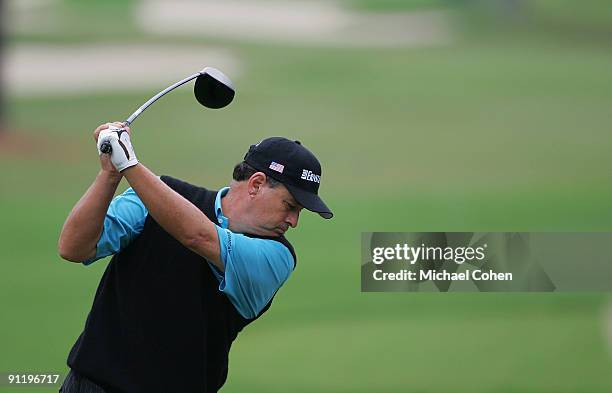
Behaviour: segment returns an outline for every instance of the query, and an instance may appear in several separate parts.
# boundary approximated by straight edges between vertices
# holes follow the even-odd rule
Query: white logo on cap
[[[271,169],[277,172],[282,173],[283,173],[284,167],[284,165],[274,162],[272,162],[269,167]]]
[[[301,174],[301,179],[318,183],[320,183],[320,175],[315,174],[311,171],[306,169],[304,169],[302,175]]]

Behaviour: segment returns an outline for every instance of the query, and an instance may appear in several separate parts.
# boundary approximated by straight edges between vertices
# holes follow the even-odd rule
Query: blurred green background
[[[188,87],[175,91],[147,111],[133,126],[133,141],[141,161],[159,174],[167,174],[213,188],[225,186],[249,145],[268,135],[283,135],[301,140],[323,161],[322,194],[336,215],[330,222],[305,212],[298,228],[288,234],[301,259],[296,272],[275,299],[273,310],[239,336],[230,355],[230,376],[223,392],[612,392],[612,317],[608,294],[460,294],[360,293],[360,233],[370,231],[612,231],[612,156],[612,9],[608,1],[539,1],[347,0],[339,2],[254,1],[246,18],[261,19],[263,27],[283,23],[282,14],[258,13],[256,9],[321,10],[322,27],[294,35],[289,27],[284,40],[247,31],[242,37],[230,30],[250,27],[230,19],[204,20],[225,25],[224,33],[155,31],[160,25],[144,16],[164,2],[47,0],[4,2],[3,113],[0,140],[0,267],[2,322],[0,326],[0,372],[66,371],[66,356],[82,328],[107,259],[85,267],[60,260],[55,245],[65,217],[93,179],[99,166],[90,133],[99,123],[122,119],[161,88],[199,69],[177,60],[172,72],[143,85],[126,88],[119,70],[115,86],[60,92],[55,88],[28,90],[27,77],[15,85],[12,78],[29,66],[37,69],[36,78],[58,75],[41,61],[42,53],[74,49],[54,65],[59,69],[88,61],[80,47],[99,53],[112,63],[134,58],[121,45],[150,49],[163,60],[167,46],[195,51],[221,48],[229,57],[238,96],[231,106],[218,112],[201,110]],[[0,388],[4,391],[52,392],[54,388]],[[105,68],[98,59],[89,72],[94,81]],[[194,21],[180,22],[179,14],[171,14],[169,22],[187,26]],[[156,62],[142,60],[141,69],[156,69]],[[60,82],[67,86],[80,83],[76,75]]]

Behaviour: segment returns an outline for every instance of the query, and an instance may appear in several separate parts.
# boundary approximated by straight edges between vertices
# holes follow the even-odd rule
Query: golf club
[[[142,112],[164,95],[190,81],[196,79],[194,87],[194,93],[197,100],[200,104],[208,108],[217,109],[227,106],[234,99],[235,91],[232,82],[227,76],[217,69],[212,67],[205,67],[203,70],[177,82],[156,94],[130,115],[124,123],[125,126],[129,126]],[[104,142],[100,148],[101,153],[109,154],[113,151],[109,142]]]

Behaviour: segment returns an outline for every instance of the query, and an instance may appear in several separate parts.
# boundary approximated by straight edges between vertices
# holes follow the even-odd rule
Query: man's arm
[[[226,294],[239,313],[246,319],[254,318],[263,310],[270,300],[290,276],[294,268],[294,259],[288,248],[280,242],[273,240],[248,237],[217,226],[217,230],[220,242],[221,258],[225,266],[225,272],[221,274],[213,271],[220,283],[219,290]]]
[[[121,179],[101,169],[93,183],[73,208],[62,228],[58,244],[59,255],[66,260],[74,262],[82,262],[95,256],[97,243],[102,233],[106,212]]]
[[[102,233],[105,215],[122,176],[114,167],[107,155],[100,155],[101,169],[93,183],[73,208],[62,228],[58,243],[58,252],[61,257],[71,262],[82,262],[94,257],[96,253],[96,244]],[[108,123],[98,127],[94,132],[94,138],[97,142],[98,135],[101,131],[108,128]]]
[[[147,208],[149,213],[159,225],[178,241],[186,247],[207,259],[223,272],[225,268],[220,257],[219,241],[215,224],[193,204],[172,189],[143,165],[139,163],[126,169],[121,172]]]

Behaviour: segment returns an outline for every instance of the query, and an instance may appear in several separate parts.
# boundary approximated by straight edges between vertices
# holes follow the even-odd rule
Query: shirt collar
[[[223,214],[221,200],[228,192],[230,188],[228,187],[224,187],[218,191],[215,201],[215,211],[217,219],[217,222],[222,228],[227,229],[229,226],[229,219],[225,216]]]

